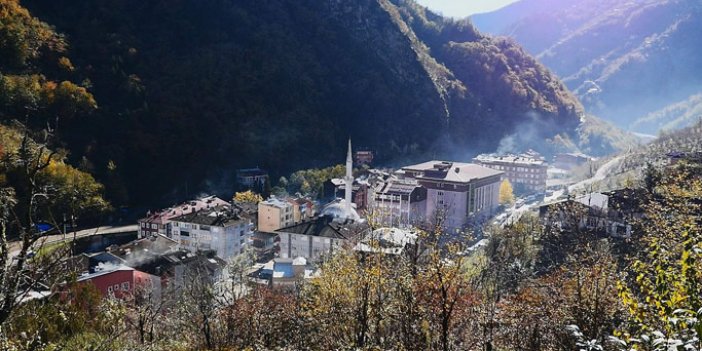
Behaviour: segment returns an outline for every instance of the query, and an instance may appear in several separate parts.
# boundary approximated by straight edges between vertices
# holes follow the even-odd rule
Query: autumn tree
[[[514,195],[512,186],[508,179],[505,178],[500,185],[499,192],[499,204],[506,206],[511,206],[514,202]]]
[[[641,341],[643,337],[670,346],[679,345],[688,349],[702,349],[702,344],[699,337],[702,333],[702,325],[698,321],[702,314],[702,234],[700,218],[702,211],[702,180],[699,175],[692,174],[698,165],[681,162],[677,167],[668,171],[656,187],[652,202],[647,203],[642,227],[644,234],[642,239],[646,246],[643,252],[632,263],[632,270],[620,286],[620,297],[629,311],[630,318],[618,335],[623,343],[636,350],[652,350],[654,345]]]
[[[241,203],[251,203],[258,204],[258,203],[263,201],[263,197],[259,194],[253,192],[253,191],[249,190],[248,191],[240,192],[236,192],[234,196],[233,197],[233,201]]]

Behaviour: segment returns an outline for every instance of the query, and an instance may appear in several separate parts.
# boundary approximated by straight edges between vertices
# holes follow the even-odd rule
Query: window
[[[108,286],[107,290],[108,294],[112,294],[113,292],[113,288],[112,286]]]
[[[186,231],[181,231],[180,234],[181,236],[185,236],[189,237],[190,235],[190,233]]]
[[[128,282],[123,282],[121,285],[122,292],[123,291],[129,291],[130,283]]]

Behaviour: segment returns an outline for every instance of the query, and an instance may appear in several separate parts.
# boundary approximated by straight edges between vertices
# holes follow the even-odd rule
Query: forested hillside
[[[76,83],[75,67],[67,56],[67,45],[64,37],[56,33],[51,27],[35,18],[15,1],[0,1],[0,202],[5,206],[8,202],[20,204],[13,210],[13,217],[29,227],[32,222],[37,223],[42,222],[54,225],[64,216],[81,217],[83,223],[89,223],[98,219],[110,206],[103,198],[103,186],[82,168],[78,169],[66,163],[67,152],[60,141],[63,136],[75,134],[81,124],[89,120],[97,105],[91,93]],[[18,231],[14,222],[9,227],[2,226],[2,237],[16,238]],[[40,195],[32,195],[30,189],[35,189]],[[34,211],[20,210],[24,206]]]
[[[492,13],[473,16],[477,27],[495,34],[510,36],[533,54],[546,66],[560,76],[582,101],[587,111],[614,122],[619,126],[653,134],[658,130],[659,124],[641,123],[631,126],[631,122],[670,105],[687,99],[700,92],[702,77],[698,68],[701,62],[698,41],[702,34],[702,6],[698,1],[688,0],[605,1],[583,0],[572,1],[524,0]],[[678,126],[689,125],[689,119]]]
[[[100,108],[63,137],[71,149],[71,161],[89,160],[98,178],[105,179],[118,203],[140,203],[155,196],[183,197],[187,190],[229,191],[234,168],[259,165],[280,174],[296,169],[338,162],[343,143],[350,134],[356,144],[376,149],[379,162],[422,158],[428,155],[468,159],[474,152],[493,151],[501,139],[525,124],[538,124],[538,132],[524,142],[534,144],[557,133],[575,133],[582,107],[557,79],[511,42],[482,37],[468,22],[447,20],[422,10],[411,1],[297,2],[282,0],[263,2],[207,1],[184,0],[172,2],[112,1],[78,3],[71,1],[26,1],[21,4],[65,35],[73,73],[94,96]]]

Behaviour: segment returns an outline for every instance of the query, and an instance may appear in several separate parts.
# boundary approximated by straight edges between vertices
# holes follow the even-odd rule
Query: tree
[[[235,202],[246,203],[252,203],[257,204],[262,201],[263,201],[263,197],[260,195],[250,190],[247,191],[235,193],[233,199]]]
[[[699,217],[702,212],[702,178],[691,174],[687,164],[683,162],[669,172],[655,188],[654,195],[647,205],[642,226],[644,233],[642,240],[645,244],[643,251],[633,262],[631,274],[619,284],[621,300],[629,311],[629,321],[618,333],[624,343],[631,343],[634,350],[650,350],[650,346],[636,340],[643,339],[642,334],[651,339],[662,339],[667,346],[672,342],[693,350],[702,350],[702,342],[699,338],[702,333],[702,325],[697,320],[702,314],[702,228]]]
[[[499,202],[501,205],[510,206],[514,203],[514,195],[512,186],[508,179],[504,179],[500,185],[499,192]]]

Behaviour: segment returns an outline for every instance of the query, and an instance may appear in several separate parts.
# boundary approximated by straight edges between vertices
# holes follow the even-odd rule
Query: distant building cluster
[[[250,279],[273,288],[290,289],[302,279],[313,278],[319,274],[318,264],[340,250],[353,250],[362,256],[380,253],[398,255],[417,244],[417,230],[439,224],[449,232],[465,229],[493,218],[499,211],[500,186],[505,179],[510,181],[517,190],[526,193],[545,193],[548,165],[541,156],[533,152],[516,155],[479,154],[471,163],[434,160],[390,170],[366,168],[357,176],[352,175],[354,163],[368,165],[373,163],[373,153],[369,151],[352,152],[349,140],[345,177],[328,180],[323,186],[328,202],[322,203],[303,196],[271,196],[261,201],[255,197],[250,200],[224,200],[215,196],[204,196],[157,211],[149,212],[138,223],[138,240],[123,246],[114,246],[103,252],[75,256],[70,263],[80,274],[78,283],[93,283],[103,295],[128,296],[140,288],[154,292],[183,283],[188,267],[195,266],[208,272],[212,279],[224,279],[227,263],[242,258],[252,258],[254,263],[247,273]],[[612,235],[627,236],[631,233],[630,217],[636,215],[618,210],[621,200],[628,197],[615,193],[601,193],[554,203],[539,209],[545,224],[567,225],[562,219],[562,205],[576,206],[586,211],[581,225],[591,228],[599,228]],[[269,181],[267,172],[259,168],[238,170],[237,177],[238,188],[259,189]],[[554,162],[564,168],[574,167],[587,158],[572,154],[556,155]]]
[[[531,152],[519,155],[505,155],[483,154],[473,159],[474,163],[490,168],[504,172],[505,177],[510,181],[516,192],[521,193],[531,193],[544,192],[546,189],[548,165],[542,157],[535,153]]]

